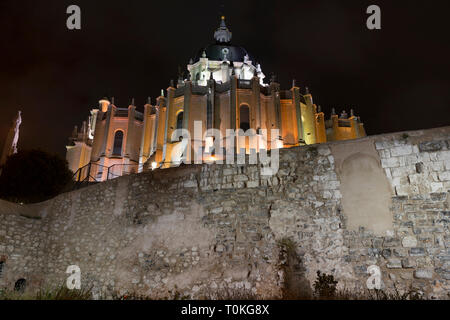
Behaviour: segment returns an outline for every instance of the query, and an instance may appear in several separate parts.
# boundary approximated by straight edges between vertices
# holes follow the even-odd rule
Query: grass
[[[275,297],[270,300],[426,300],[418,291],[411,289],[401,294],[394,284],[394,290],[388,292],[381,290],[367,290],[363,293],[356,293],[349,290],[336,290],[337,282],[332,275],[328,275],[318,271],[316,280],[313,286],[314,290],[312,296],[307,296],[299,298],[292,296]],[[92,289],[69,290],[65,285],[54,288],[41,289],[36,293],[21,293],[16,291],[0,290],[0,300],[93,300]],[[201,300],[238,300],[242,301],[249,300],[260,300],[257,295],[248,290],[241,290],[225,288],[217,290],[210,289],[199,298]],[[157,300],[148,296],[130,293],[130,294],[112,296],[112,300]],[[178,290],[170,291],[170,296],[163,300],[188,300],[193,298],[182,295]],[[290,241],[283,241],[285,246],[292,247]]]
[[[16,291],[0,290],[0,300],[92,300],[92,294],[91,289],[70,290],[65,286],[61,286],[57,288],[52,288],[42,289],[35,293],[20,293]]]

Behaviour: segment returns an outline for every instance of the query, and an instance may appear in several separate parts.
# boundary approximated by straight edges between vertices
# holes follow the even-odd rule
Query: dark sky
[[[162,88],[167,89],[170,79],[177,79],[178,66],[184,67],[198,50],[211,42],[221,14],[227,15],[227,23],[233,34],[233,43],[243,46],[255,57],[268,77],[274,71],[284,89],[289,89],[294,77],[302,88],[309,86],[316,104],[322,105],[328,119],[332,106],[338,110],[354,108],[365,124],[368,134],[373,134],[450,125],[450,50],[448,13],[450,8],[449,1],[344,1],[340,0],[316,1],[306,0],[286,1],[172,1],[28,0],[0,0],[0,33],[2,44],[0,55],[0,146],[2,145],[12,121],[19,108],[24,112],[19,149],[39,148],[64,155],[66,143],[74,125],[79,125],[87,116],[90,109],[97,106],[99,98],[105,95],[114,96],[117,106],[127,107],[133,96],[141,109],[148,95],[155,99]],[[80,5],[82,12],[82,30],[70,32],[66,27],[66,8],[72,4]],[[378,4],[382,11],[382,30],[372,32],[366,28],[366,9],[371,4]]]

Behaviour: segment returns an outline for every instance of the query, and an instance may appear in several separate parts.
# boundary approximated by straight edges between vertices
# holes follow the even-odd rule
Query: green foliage
[[[57,155],[50,154],[39,150],[32,150],[28,151],[21,151],[9,157],[1,169],[0,182],[0,198],[4,199],[8,201],[23,203],[34,203],[47,200],[61,193],[63,189],[71,180],[72,174],[68,167],[68,163]]]
[[[319,271],[317,271],[317,278],[313,286],[314,288],[314,295],[320,299],[330,299],[335,298],[336,294],[336,286],[338,282],[338,281],[335,280],[333,275],[328,275],[324,273],[323,274]]]

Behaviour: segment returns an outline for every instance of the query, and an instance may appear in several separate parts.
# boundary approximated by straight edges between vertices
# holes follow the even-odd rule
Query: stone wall
[[[297,296],[310,294],[318,270],[335,276],[341,288],[357,291],[366,289],[367,266],[376,265],[380,267],[385,288],[390,291],[396,286],[399,290],[419,289],[429,298],[448,298],[450,273],[449,268],[450,249],[448,224],[450,212],[450,127],[437,129],[376,136],[355,140],[280,150],[280,170],[272,177],[262,177],[260,165],[192,165],[127,176],[59,196],[39,206],[17,208],[0,202],[0,260],[3,264],[0,279],[0,286],[11,289],[19,278],[26,279],[29,289],[65,283],[67,266],[78,265],[81,269],[83,286],[93,286],[96,297],[110,298],[115,294],[131,293],[156,298],[188,296],[193,298],[233,296],[237,292],[255,295],[260,298],[279,298],[286,287],[297,290]],[[294,257],[282,258],[286,245],[293,248]]]

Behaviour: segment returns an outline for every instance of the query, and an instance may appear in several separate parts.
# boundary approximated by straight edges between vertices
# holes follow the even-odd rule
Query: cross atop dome
[[[228,43],[230,42],[232,37],[232,33],[230,31],[227,27],[225,21],[225,16],[222,16],[221,18],[221,22],[219,28],[215,31],[214,36],[215,40],[220,43]]]

